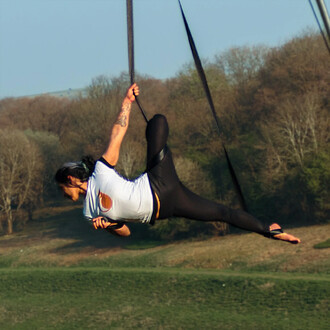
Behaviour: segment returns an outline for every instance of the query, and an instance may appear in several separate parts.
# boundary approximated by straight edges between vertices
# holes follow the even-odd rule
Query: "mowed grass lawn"
[[[0,329],[190,329],[329,329],[329,312],[330,280],[328,275],[330,267],[329,231],[330,224],[289,229],[303,240],[300,245],[292,245],[267,239],[255,234],[230,235],[199,240],[191,240],[161,244],[139,241],[136,234],[140,227],[132,228],[132,238],[120,239],[101,231],[93,231],[81,221],[81,209],[51,209],[47,217],[44,210],[40,218],[28,224],[24,231],[8,236],[0,236]]]
[[[329,280],[325,275],[264,273],[241,273],[217,270],[193,270],[161,268],[147,269],[124,268],[120,269],[98,268],[63,268],[55,267],[50,269],[44,268],[9,268],[0,270],[0,329],[7,329],[328,329],[329,324],[328,313],[328,300],[330,295]]]

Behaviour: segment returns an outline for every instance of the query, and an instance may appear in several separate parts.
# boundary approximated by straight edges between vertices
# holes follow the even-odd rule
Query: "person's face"
[[[79,199],[79,191],[80,191],[79,187],[76,187],[71,185],[67,185],[61,184],[60,187],[63,193],[64,197],[72,200],[73,201],[78,201]]]

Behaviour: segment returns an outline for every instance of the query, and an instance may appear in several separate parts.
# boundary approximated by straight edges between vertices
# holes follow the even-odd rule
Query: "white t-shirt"
[[[94,171],[88,182],[88,186],[84,204],[84,208],[83,212],[85,217],[89,220],[101,216],[103,216],[115,221],[139,221],[145,223],[150,222],[153,210],[153,198],[147,174],[145,173],[133,181],[126,180],[122,177],[112,168],[99,161],[97,161]]]

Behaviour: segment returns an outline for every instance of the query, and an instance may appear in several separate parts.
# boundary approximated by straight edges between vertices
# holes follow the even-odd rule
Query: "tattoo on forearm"
[[[116,122],[114,123],[120,125],[122,127],[126,127],[128,122],[128,115],[131,109],[131,103],[124,103],[119,114]]]

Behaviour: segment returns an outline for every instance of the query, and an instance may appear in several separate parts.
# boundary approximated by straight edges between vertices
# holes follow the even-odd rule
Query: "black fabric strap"
[[[166,154],[167,154],[168,148],[166,144],[165,147],[157,154],[150,159],[147,163],[147,171],[150,170],[163,160]]]
[[[106,229],[110,231],[115,229],[119,229],[123,227],[125,224],[125,222],[118,222],[114,224],[114,222],[110,221],[106,218],[104,217],[103,219],[108,222],[111,222],[112,224],[112,225],[106,228]]]
[[[127,28],[128,48],[129,69],[129,71],[131,84],[133,84],[135,80],[134,74],[135,70],[134,69],[134,45],[133,16],[133,7],[132,0],[127,0]]]
[[[216,113],[213,101],[208,85],[207,81],[197,50],[185,16],[180,0],[178,0],[185,27],[195,64],[197,70],[203,86],[206,96],[214,118],[217,126],[220,137],[221,139],[221,131],[220,127]],[[225,145],[221,142],[224,151],[228,166],[229,170],[234,186],[234,188],[237,194],[241,208],[247,212],[247,208],[243,194],[239,183],[233,167],[229,158]]]
[[[131,85],[135,82],[135,78],[134,59],[134,36],[133,15],[133,7],[132,0],[127,0],[126,5],[127,3],[127,24],[128,46],[128,51],[129,67],[130,81]],[[146,116],[145,112],[142,107],[137,96],[134,94],[136,102],[146,122],[148,122],[147,116]]]

